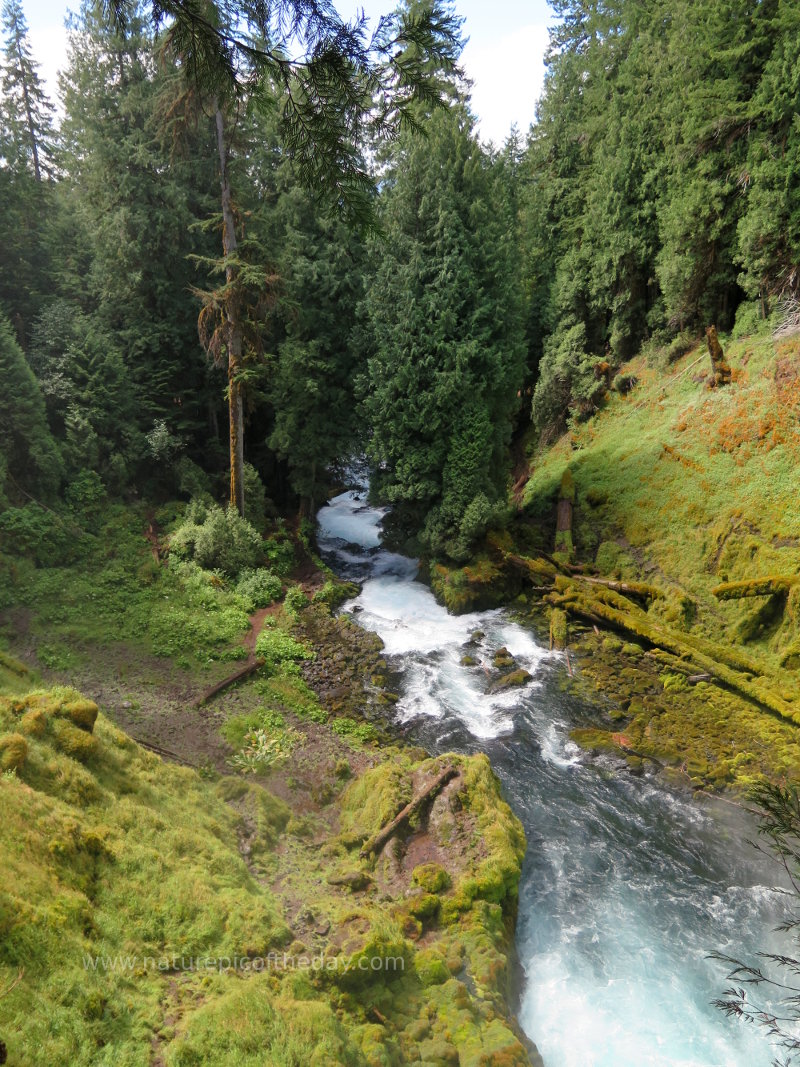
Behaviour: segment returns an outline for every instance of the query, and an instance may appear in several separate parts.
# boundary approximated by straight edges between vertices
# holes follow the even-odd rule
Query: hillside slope
[[[800,337],[776,340],[767,335],[722,340],[733,373],[730,384],[712,388],[710,359],[704,341],[670,365],[666,353],[644,353],[619,370],[630,392],[610,391],[598,415],[574,426],[553,445],[531,451],[528,476],[511,529],[513,548],[528,560],[520,606],[528,605],[534,618],[546,606],[557,642],[564,639],[562,609],[569,616],[569,645],[582,655],[583,679],[607,697],[610,718],[575,736],[591,749],[616,752],[638,769],[642,758],[659,760],[687,774],[695,787],[747,786],[758,778],[796,779],[800,773],[800,368]],[[565,494],[574,500],[571,553],[547,562],[541,556],[554,553],[557,504]],[[509,561],[507,536],[494,544],[494,566]]]

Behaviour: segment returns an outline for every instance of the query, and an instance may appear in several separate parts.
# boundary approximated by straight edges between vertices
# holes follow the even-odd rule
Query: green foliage
[[[520,301],[513,244],[505,237],[512,225],[508,199],[500,170],[478,145],[468,111],[456,105],[448,113],[431,116],[426,139],[410,137],[400,143],[387,180],[382,219],[389,240],[376,248],[376,267],[364,302],[369,325],[369,390],[365,403],[374,431],[370,449],[378,470],[373,484],[378,497],[392,504],[388,532],[401,540],[412,538],[428,553],[464,560],[493,517],[504,475],[504,462],[523,371]]]
[[[377,740],[377,733],[374,726],[367,722],[358,722],[354,719],[343,717],[338,717],[331,721],[331,729],[339,736],[351,740],[363,746]]]
[[[22,491],[40,494],[47,499],[53,496],[59,487],[62,475],[61,459],[47,424],[43,399],[37,382],[14,336],[10,324],[0,313],[0,380],[4,384],[0,396],[0,453],[3,457],[4,484],[0,486],[0,492],[18,497]]]
[[[251,570],[256,567],[262,555],[262,541],[254,527],[245,519],[241,518],[233,507],[224,509],[215,504],[207,505],[195,500],[187,511],[185,520],[177,529],[170,539],[170,550],[177,558],[195,560],[200,567],[209,570],[218,570],[229,576],[235,576],[245,570]]]
[[[289,615],[296,619],[301,611],[308,607],[310,601],[300,586],[292,586],[287,592],[284,603],[285,608]]]
[[[800,144],[796,119],[798,57],[793,45],[800,23],[796,5],[778,0],[774,3],[658,0],[648,6],[625,0],[593,7],[576,0],[558,0],[545,90],[526,153],[521,161],[520,210],[533,356],[539,367],[532,412],[538,431],[560,431],[571,414],[580,418],[595,413],[602,392],[592,371],[600,360],[618,368],[649,338],[660,346],[687,329],[694,338],[709,324],[728,331],[744,294],[753,301],[746,329],[769,315],[773,298],[797,297],[800,214],[789,191]]]
[[[279,577],[266,568],[250,569],[245,568],[240,572],[236,587],[236,593],[244,602],[247,610],[251,612],[258,608],[264,608],[279,599],[282,593],[282,583]]]
[[[271,671],[281,671],[285,673],[299,673],[298,661],[311,659],[315,656],[312,651],[285,631],[275,626],[265,626],[256,641],[256,654],[265,660],[265,666]]]
[[[6,551],[18,556],[27,556],[41,566],[57,566],[74,560],[83,540],[83,531],[79,529],[66,517],[42,508],[34,503],[18,508],[8,508],[0,514],[0,533],[3,537],[3,546]]]

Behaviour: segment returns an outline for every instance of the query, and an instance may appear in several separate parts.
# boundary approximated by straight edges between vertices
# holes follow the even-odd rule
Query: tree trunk
[[[711,360],[715,386],[722,386],[730,383],[732,375],[731,368],[726,359],[721,345],[718,339],[716,327],[711,325],[706,331],[708,348]]]
[[[227,320],[229,429],[230,463],[230,505],[236,508],[240,515],[244,516],[244,483],[243,476],[244,454],[243,450],[244,438],[242,386],[239,376],[242,368],[243,346],[242,330],[235,288],[236,267],[230,262],[226,267],[226,282],[229,288],[225,300],[225,315]],[[220,170],[223,252],[226,260],[235,255],[237,248],[237,242],[228,167],[228,154],[224,136],[224,119],[221,109],[217,105],[215,118]]]

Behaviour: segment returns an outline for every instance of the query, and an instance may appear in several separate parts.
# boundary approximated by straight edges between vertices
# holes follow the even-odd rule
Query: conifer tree
[[[4,0],[2,11],[2,26],[5,37],[5,47],[2,68],[3,120],[4,133],[2,151],[8,165],[18,166],[22,163],[30,168],[36,181],[40,182],[52,170],[53,139],[53,107],[44,90],[29,44],[27,23],[19,0]]]
[[[388,179],[382,220],[387,240],[376,247],[376,267],[364,302],[372,340],[366,407],[374,434],[370,450],[377,468],[376,485],[380,497],[393,505],[392,522],[399,538],[418,537],[417,544],[430,553],[462,560],[493,517],[502,496],[506,450],[525,363],[511,215],[498,170],[476,141],[471,115],[461,103],[428,119],[426,139],[410,136],[402,144]]]

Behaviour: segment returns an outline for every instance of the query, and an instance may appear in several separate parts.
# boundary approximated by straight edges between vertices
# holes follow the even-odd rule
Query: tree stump
[[[706,329],[707,343],[712,365],[713,377],[713,387],[719,387],[730,383],[732,375],[731,368],[726,359],[721,345],[719,341],[715,325]]]
[[[562,477],[557,508],[557,516],[555,540],[555,553],[565,555],[567,562],[572,558],[573,552],[572,525],[575,496],[575,486],[571,471],[567,468]]]

